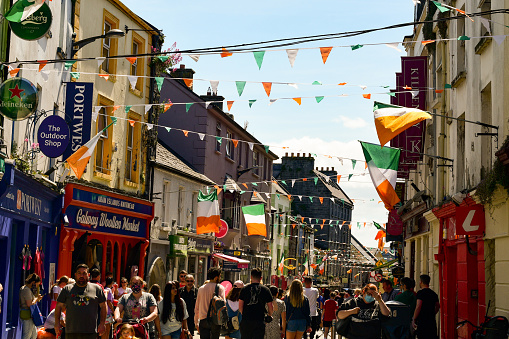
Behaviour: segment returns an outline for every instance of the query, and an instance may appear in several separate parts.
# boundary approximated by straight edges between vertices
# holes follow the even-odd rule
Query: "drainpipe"
[[[446,136],[446,117],[441,117],[440,135],[442,138],[438,137],[439,143],[438,147],[439,149],[439,156],[445,157],[445,142]],[[439,173],[437,192],[437,198],[436,202],[438,203],[442,200],[445,193],[445,167],[442,167],[443,170],[438,171],[437,167],[437,173]],[[442,69],[444,82],[446,82],[447,76],[447,67],[448,59],[446,59],[447,42],[444,42],[444,48],[442,48]],[[442,94],[441,107],[441,115],[447,115],[447,105],[446,96],[448,92],[444,91]],[[442,165],[446,163],[442,160]]]

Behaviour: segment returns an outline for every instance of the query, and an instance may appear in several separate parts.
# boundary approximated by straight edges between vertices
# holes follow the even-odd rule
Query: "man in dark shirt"
[[[434,339],[438,339],[435,316],[438,312],[440,307],[438,296],[434,291],[429,288],[430,280],[430,275],[420,275],[420,284],[421,290],[417,292],[417,300],[412,323],[413,328],[417,327],[416,331],[418,338]]]
[[[194,284],[195,281],[193,275],[189,274],[185,277],[186,286],[180,288],[180,296],[185,302],[189,317],[188,319],[194,319],[194,312],[198,290]],[[191,333],[191,335],[194,335],[195,326],[194,321],[188,321],[188,329]]]
[[[262,338],[265,334],[265,324],[264,320],[265,316],[266,304],[268,308],[268,313],[271,317],[273,311],[272,296],[270,289],[260,283],[261,282],[262,272],[260,268],[254,268],[251,272],[251,283],[245,286],[241,291],[239,299],[239,309],[242,314],[242,320],[240,324],[240,331],[242,339],[252,339]]]

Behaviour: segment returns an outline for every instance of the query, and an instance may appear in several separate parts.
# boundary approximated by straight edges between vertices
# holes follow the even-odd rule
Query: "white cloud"
[[[340,116],[337,118],[333,119],[333,121],[338,123],[342,123],[345,127],[355,129],[359,128],[363,128],[367,126],[367,122],[364,119],[360,118],[352,118],[354,119],[344,116]]]

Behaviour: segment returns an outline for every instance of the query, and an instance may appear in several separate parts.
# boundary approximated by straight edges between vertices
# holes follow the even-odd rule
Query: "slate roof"
[[[352,256],[357,257],[356,259],[361,261],[368,262],[371,264],[375,264],[378,261],[374,255],[352,235],[351,236],[351,245],[358,251],[359,255],[354,255],[356,254],[352,253]]]
[[[215,185],[215,183],[203,174],[199,173],[194,170],[174,153],[167,147],[158,142],[156,150],[156,158],[155,163],[160,166],[168,170],[202,182],[208,185]]]
[[[331,178],[330,180],[328,176],[317,170],[313,170],[314,173],[327,188],[331,193],[333,197],[337,198],[342,199],[347,203],[351,205],[353,205],[352,201],[344,192],[339,186],[336,181]]]

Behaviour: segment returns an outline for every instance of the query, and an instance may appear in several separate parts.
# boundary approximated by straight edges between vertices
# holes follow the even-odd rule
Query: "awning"
[[[251,263],[248,260],[242,259],[236,257],[230,256],[220,253],[213,253],[213,257],[231,262],[237,263],[237,267],[240,268],[248,268],[249,263]]]

